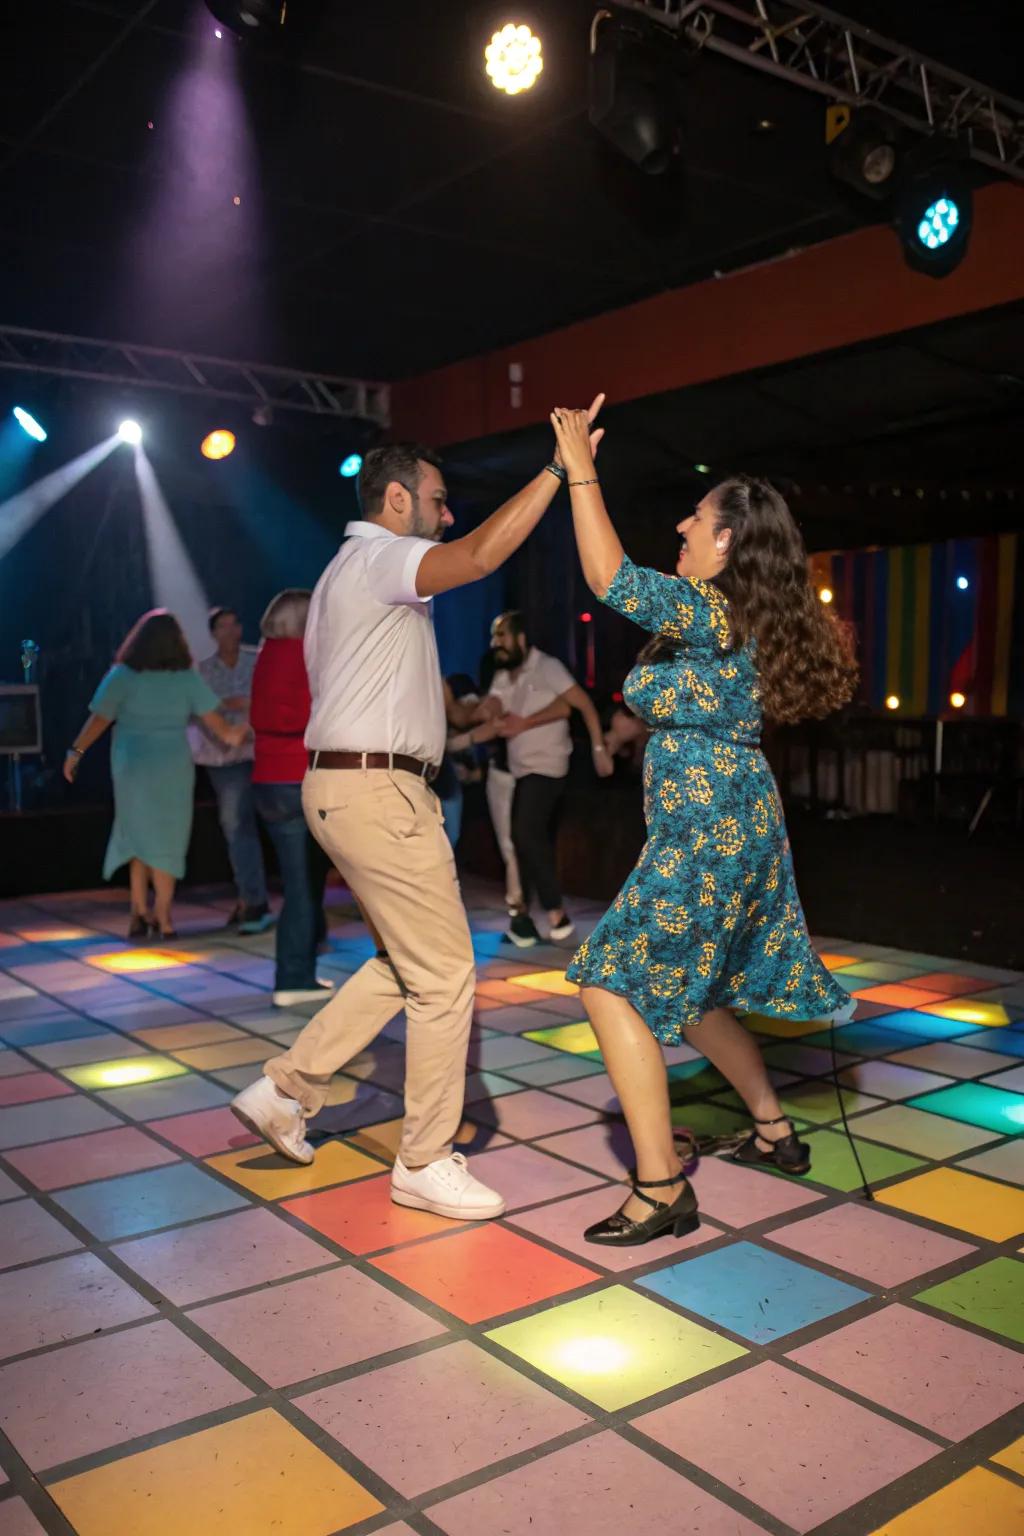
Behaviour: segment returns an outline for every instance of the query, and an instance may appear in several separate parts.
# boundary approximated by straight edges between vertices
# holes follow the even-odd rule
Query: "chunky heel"
[[[700,1225],[699,1216],[695,1211],[694,1215],[678,1217],[672,1229],[673,1236],[677,1238],[684,1236],[698,1229]]]

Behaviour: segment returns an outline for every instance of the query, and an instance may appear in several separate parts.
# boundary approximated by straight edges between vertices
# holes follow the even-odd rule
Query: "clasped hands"
[[[588,409],[558,407],[551,412],[550,419],[555,433],[556,443],[555,461],[566,469],[569,480],[593,478],[595,455],[604,434],[604,428],[592,429],[592,425],[606,398],[602,391],[594,399]]]

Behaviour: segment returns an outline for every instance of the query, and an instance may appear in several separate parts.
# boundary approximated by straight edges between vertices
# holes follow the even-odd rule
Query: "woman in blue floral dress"
[[[801,1173],[810,1168],[809,1151],[783,1115],[756,1043],[735,1015],[753,1012],[801,1020],[849,1016],[850,1000],[820,963],[810,943],[797,892],[779,794],[759,744],[763,712],[785,722],[827,714],[851,698],[856,678],[848,637],[811,590],[802,540],[782,497],[765,483],[740,477],[717,486],[678,526],[682,548],[674,577],[636,566],[626,556],[604,506],[581,413],[562,410],[552,416],[570,486],[575,530],[585,577],[596,596],[653,635],[626,681],[625,701],[652,729],[643,767],[647,843],[617,899],[574,958],[567,975],[578,982],[638,1155],[633,1193],[620,1212],[586,1231],[590,1241],[619,1245],[643,1242],[670,1230],[680,1234],[698,1225],[696,1197],[681,1172],[673,1140],[667,1080],[661,1047],[686,1037],[730,1082],[749,1107],[755,1129],[736,1157]],[[645,1195],[646,1188],[668,1193],[665,1200]]]

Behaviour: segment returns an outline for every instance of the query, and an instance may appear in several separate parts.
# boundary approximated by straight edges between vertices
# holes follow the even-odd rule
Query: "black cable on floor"
[[[830,1043],[833,1081],[838,1100],[843,1127],[860,1177],[863,1193],[866,1200],[873,1202],[875,1198],[862,1164],[856,1144],[849,1127],[842,1090],[839,1080],[836,1046],[836,1032],[835,1015],[833,1014],[830,1023]]]

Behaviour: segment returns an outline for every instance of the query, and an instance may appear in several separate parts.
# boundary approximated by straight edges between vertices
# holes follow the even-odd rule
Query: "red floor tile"
[[[148,1122],[153,1131],[183,1151],[195,1157],[204,1157],[218,1152],[243,1148],[257,1144],[258,1138],[245,1130],[228,1107],[219,1107]]]
[[[937,993],[947,998],[970,994],[980,986],[978,977],[966,976],[952,972],[932,972],[927,974],[914,977],[914,987]]]
[[[585,1285],[598,1278],[598,1274],[560,1256],[494,1223],[414,1246],[370,1261],[379,1269],[469,1324],[497,1317]]]
[[[933,1004],[942,1000],[942,994],[919,987],[896,983],[889,983],[860,990],[852,994],[857,999],[861,1001],[888,1005],[894,1008],[912,1008],[925,1004]]]
[[[76,1091],[73,1085],[51,1074],[42,1072],[30,1072],[25,1074],[0,1079],[0,1106],[28,1103],[65,1096]]]
[[[6,1153],[7,1160],[39,1188],[45,1190],[64,1188],[112,1176],[135,1172],[179,1161],[176,1154],[139,1130],[131,1127],[123,1127],[50,1143],[44,1143]]]
[[[390,1199],[390,1174],[281,1202],[283,1208],[351,1253],[360,1255],[375,1252],[436,1234],[457,1230],[460,1225],[445,1218],[397,1205]]]

